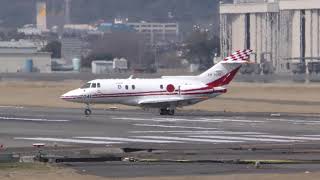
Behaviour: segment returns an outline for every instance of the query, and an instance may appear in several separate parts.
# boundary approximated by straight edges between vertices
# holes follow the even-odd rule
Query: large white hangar
[[[233,3],[220,3],[221,48],[221,52],[223,56],[227,55],[234,50],[250,48],[256,53],[252,58],[259,64],[268,63],[272,65],[275,72],[280,73],[304,72],[309,73],[313,73],[314,69],[309,65],[315,65],[320,68],[318,61],[320,62],[320,5],[319,0],[234,0]]]

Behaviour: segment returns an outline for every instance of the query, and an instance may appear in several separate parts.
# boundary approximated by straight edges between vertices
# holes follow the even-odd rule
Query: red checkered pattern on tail
[[[233,61],[242,60],[246,60],[248,59],[250,54],[251,54],[252,50],[244,50],[240,51],[240,50],[233,53],[229,56],[224,59],[224,61]]]

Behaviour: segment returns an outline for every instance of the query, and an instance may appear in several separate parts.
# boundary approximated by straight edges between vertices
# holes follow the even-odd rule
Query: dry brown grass
[[[240,174],[222,175],[200,176],[186,176],[164,177],[147,177],[125,178],[106,178],[89,175],[81,175],[70,169],[50,168],[51,169],[36,170],[32,169],[24,170],[13,170],[9,171],[5,170],[0,170],[0,179],[3,180],[45,180],[43,179],[50,180],[62,180],[60,179],[67,180],[116,180],[114,179],[121,180],[279,180],[277,179],[286,180],[318,180],[320,173],[303,173],[281,174]]]
[[[244,83],[233,83],[228,88],[229,92],[217,98],[206,101],[190,107],[186,107],[186,109],[190,109],[216,111],[245,112],[283,112],[306,113],[319,113],[320,105],[320,85],[316,84],[312,85],[298,84],[266,84]],[[62,101],[59,96],[67,91],[78,87],[82,85],[82,81],[67,81],[63,82],[0,82],[0,105],[19,106],[33,106],[56,107],[67,107],[74,108],[83,107],[83,105]],[[102,105],[97,108],[106,108],[115,105]],[[121,108],[128,108],[130,107],[116,105]]]
[[[188,108],[215,111],[244,112],[278,112],[301,113],[319,113],[320,103],[320,84],[314,84],[310,85],[304,84],[268,84],[246,83],[232,83],[228,88],[228,93],[221,96],[215,99],[203,102],[196,105]]]
[[[77,107],[77,104],[70,103],[61,101],[59,98],[62,94],[69,90],[79,87],[82,83],[79,81],[67,81],[63,82],[0,82],[0,94],[1,99],[0,104],[2,105],[17,106],[37,106],[58,107]]]

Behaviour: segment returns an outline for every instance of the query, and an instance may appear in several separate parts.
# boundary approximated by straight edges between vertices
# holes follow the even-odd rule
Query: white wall
[[[280,1],[279,2],[279,6],[280,10],[293,10],[310,9],[320,9],[320,5],[319,0],[282,0]]]
[[[292,41],[291,43],[292,47],[291,54],[292,52],[291,57],[301,57],[301,47],[300,49],[301,41],[301,27],[300,29],[301,23],[301,15],[300,11],[294,11],[292,22],[292,27],[291,25],[292,31]]]
[[[221,4],[220,7],[220,13],[223,14],[234,14],[251,13],[259,13],[274,12],[278,12],[279,10],[279,4],[277,3],[266,3],[262,2],[264,3],[249,3],[231,4]]]
[[[7,53],[3,54],[0,54],[0,73],[5,73],[7,72],[12,73],[20,71],[24,69],[24,66],[27,59],[32,59],[33,61],[33,67],[39,69],[41,73],[50,73],[51,71],[51,57],[50,53],[45,53],[25,54],[16,54]]]
[[[245,15],[243,14],[239,14],[241,15],[234,16],[232,23],[232,50],[240,50],[245,49]]]
[[[319,52],[319,10],[307,10],[306,13],[306,53],[306,57],[316,57],[320,55]]]

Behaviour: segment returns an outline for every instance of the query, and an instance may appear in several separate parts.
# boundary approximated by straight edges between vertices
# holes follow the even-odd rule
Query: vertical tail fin
[[[237,51],[233,53],[229,56],[225,58],[220,62],[209,69],[203,73],[199,75],[201,81],[205,83],[210,87],[224,86],[229,84],[233,79],[243,64],[248,62],[249,57],[252,52],[253,51],[248,49],[248,50]]]

